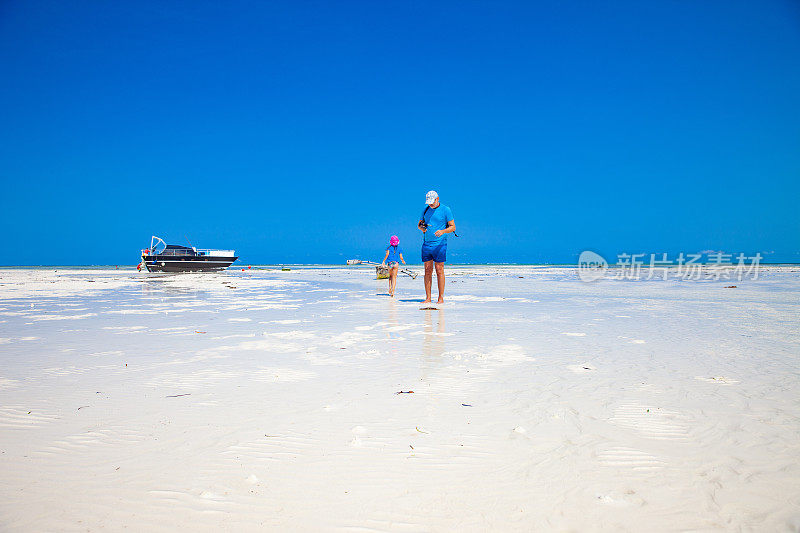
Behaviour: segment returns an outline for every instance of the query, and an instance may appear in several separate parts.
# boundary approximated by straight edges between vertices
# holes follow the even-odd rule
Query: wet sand
[[[579,281],[574,268],[514,267],[449,267],[446,302],[440,310],[420,310],[422,279],[399,278],[396,298],[386,297],[386,282],[374,280],[374,270],[354,267],[166,275],[109,270],[0,270],[0,527],[3,531],[102,530],[174,531],[339,530],[367,531],[696,530],[798,530],[800,513],[800,268],[766,267],[758,280],[736,282],[692,281]]]

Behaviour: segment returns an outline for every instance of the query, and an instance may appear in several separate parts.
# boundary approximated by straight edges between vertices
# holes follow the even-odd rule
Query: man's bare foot
[[[442,297],[439,297],[437,301],[438,304],[444,303],[442,302],[444,301]]]
[[[428,298],[424,300],[423,301],[422,303],[431,303],[431,298]]]

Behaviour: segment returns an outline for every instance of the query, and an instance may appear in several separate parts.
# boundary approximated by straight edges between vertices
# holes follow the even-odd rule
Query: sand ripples
[[[610,422],[622,428],[633,431],[646,438],[662,440],[687,441],[689,436],[686,426],[682,421],[680,413],[670,410],[633,404],[623,404],[616,408]]]

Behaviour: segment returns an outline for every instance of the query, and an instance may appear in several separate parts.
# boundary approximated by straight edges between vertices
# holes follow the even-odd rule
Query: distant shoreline
[[[0,265],[0,270],[26,269],[30,270],[41,269],[64,269],[87,270],[135,270],[137,265],[111,265]],[[247,264],[230,266],[227,270],[239,270],[243,269],[262,270],[280,269],[282,267],[311,268],[358,268],[343,264],[311,263],[281,263],[279,264]],[[447,263],[448,267],[478,267],[482,266],[495,267],[553,267],[576,268],[578,263]],[[759,266],[800,266],[800,262],[761,262]],[[609,264],[608,269],[620,268],[621,265]],[[409,266],[422,266],[422,263],[409,263]],[[713,261],[696,264],[709,265],[714,265]],[[645,262],[644,267],[649,266]]]

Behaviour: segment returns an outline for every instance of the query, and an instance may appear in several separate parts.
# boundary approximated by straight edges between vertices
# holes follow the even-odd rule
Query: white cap
[[[426,204],[430,205],[434,203],[439,196],[438,195],[438,194],[435,190],[431,190],[426,193]]]

